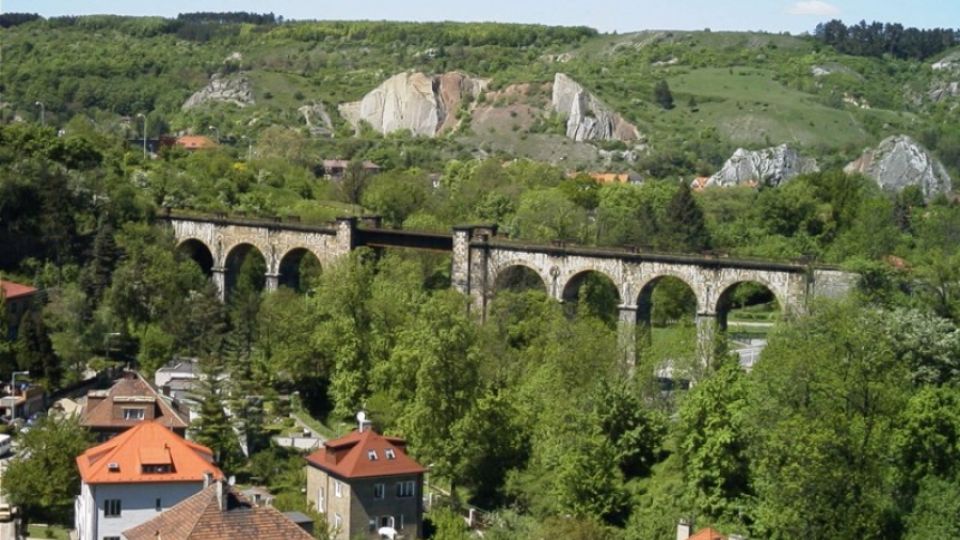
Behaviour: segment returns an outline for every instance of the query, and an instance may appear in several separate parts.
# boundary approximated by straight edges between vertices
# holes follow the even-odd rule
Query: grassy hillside
[[[433,73],[457,69],[492,80],[493,91],[513,84],[550,82],[557,71],[566,72],[639,127],[646,138],[646,159],[673,163],[659,173],[687,174],[715,169],[736,146],[758,147],[788,142],[822,159],[842,160],[889,134],[905,132],[915,135],[948,132],[959,124],[955,97],[938,104],[922,97],[935,81],[960,77],[931,70],[928,62],[844,56],[810,38],[764,33],[649,31],[609,36],[586,29],[504,24],[301,22],[277,25],[225,24],[203,27],[203,32],[165,19],[98,16],[34,21],[3,30],[2,118],[38,119],[37,100],[44,103],[48,122],[62,126],[78,113],[93,118],[103,127],[139,137],[138,124],[123,119],[149,110],[151,133],[207,130],[216,125],[226,140],[257,139],[266,125],[306,127],[297,107],[322,102],[333,117],[338,138],[311,140],[313,153],[351,157],[384,145],[371,135],[352,139],[352,130],[337,116],[336,104],[357,99],[396,72],[413,69]],[[644,163],[603,163],[595,146],[570,143],[552,132],[528,133],[531,124],[550,122],[549,115],[539,109],[525,118],[464,129],[449,142],[429,146],[426,165],[459,155],[497,153],[568,162],[572,167],[644,167]],[[246,108],[220,104],[182,112],[180,105],[215,73],[244,73],[252,84],[257,104]],[[653,85],[664,78],[673,90],[676,107],[665,111],[653,101]]]

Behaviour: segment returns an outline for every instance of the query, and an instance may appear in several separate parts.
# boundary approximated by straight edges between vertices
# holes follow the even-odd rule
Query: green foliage
[[[653,97],[654,101],[664,109],[668,110],[674,108],[674,99],[668,84],[666,80],[659,80],[654,86],[654,92]]]
[[[682,459],[687,489],[695,515],[702,516],[712,522],[736,523],[751,494],[747,450],[750,439],[745,423],[748,405],[746,376],[736,361],[726,360],[721,362],[718,370],[699,382],[682,401],[676,433],[679,455]]]
[[[757,503],[754,513],[755,529],[765,536],[887,537],[891,528],[893,459],[888,441],[906,402],[906,367],[896,361],[878,323],[882,314],[847,304],[821,306],[812,316],[775,334],[752,376],[756,377],[748,398],[748,424],[755,441],[748,453]]]
[[[20,439],[20,457],[12,460],[4,473],[3,491],[11,504],[19,505],[29,518],[68,525],[74,498],[79,491],[80,480],[74,459],[84,451],[91,441],[89,434],[75,419],[55,419],[51,417],[45,417]]]

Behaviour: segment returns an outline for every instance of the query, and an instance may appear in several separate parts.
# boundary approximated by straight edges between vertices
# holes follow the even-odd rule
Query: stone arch
[[[278,284],[300,292],[306,292],[307,284],[304,280],[308,277],[302,273],[312,271],[310,267],[314,267],[317,274],[322,271],[323,266],[318,256],[310,249],[303,247],[294,247],[286,251],[279,259],[277,266]]]
[[[619,307],[622,303],[621,293],[616,281],[606,273],[596,269],[586,268],[572,274],[564,283],[561,293],[561,299],[565,304],[568,315],[573,315],[577,312],[581,288],[588,284],[593,289],[586,294],[594,296],[592,302],[598,311],[597,315],[605,321],[613,325],[619,318]]]
[[[548,282],[539,270],[530,265],[522,262],[512,261],[501,266],[492,277],[493,289],[493,294],[505,289],[512,290],[538,289],[543,291],[544,293],[549,294]]]
[[[213,252],[209,246],[201,240],[194,238],[188,238],[179,242],[176,247],[176,251],[180,254],[193,260],[200,268],[206,276],[210,277],[213,273],[213,269],[216,263]]]
[[[225,281],[224,298],[228,298],[230,293],[236,288],[238,275],[242,266],[248,255],[253,255],[259,257],[262,261],[263,268],[259,280],[254,284],[259,290],[263,290],[266,286],[266,274],[270,261],[262,249],[253,243],[241,242],[230,247],[225,253],[224,263]]]
[[[702,311],[702,294],[698,294],[696,287],[690,283],[688,278],[677,273],[666,272],[656,275],[646,280],[640,287],[637,297],[637,322],[648,327],[653,324],[654,293],[658,285],[668,283],[677,283],[685,287],[692,297],[692,304],[689,308],[685,307],[681,311],[690,311],[689,315],[694,317]]]
[[[730,311],[736,307],[737,301],[735,295],[742,285],[758,285],[761,291],[765,291],[768,296],[780,313],[783,313],[787,306],[785,304],[785,296],[782,291],[778,291],[777,287],[761,277],[757,276],[753,276],[727,283],[720,289],[715,306],[715,310],[717,321],[717,325],[720,330],[726,330],[727,326],[727,319]]]

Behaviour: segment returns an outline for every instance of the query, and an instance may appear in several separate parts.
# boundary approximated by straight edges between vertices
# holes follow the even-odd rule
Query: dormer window
[[[172,469],[171,465],[167,464],[152,464],[150,465],[142,465],[142,472],[145,474],[160,474],[171,473]]]
[[[388,449],[385,449],[385,455],[388,460],[392,460],[396,458],[396,455],[394,449],[390,448],[386,448]]]
[[[145,416],[145,410],[142,408],[123,408],[122,411],[124,420],[143,420]]]
[[[369,450],[367,456],[368,454],[368,459],[371,461],[375,461],[379,458],[378,457],[376,450]]]

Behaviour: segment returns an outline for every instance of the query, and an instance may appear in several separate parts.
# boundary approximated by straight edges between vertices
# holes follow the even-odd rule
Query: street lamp
[[[220,144],[220,132],[218,128],[214,126],[210,125],[209,128],[210,130],[215,132],[216,134],[216,140],[217,144]]]
[[[147,157],[147,119],[146,115],[142,113],[138,113],[136,116],[143,119],[143,155],[145,161]]]
[[[40,101],[36,101],[34,104],[40,108],[40,113],[41,125],[45,127],[45,104]]]

